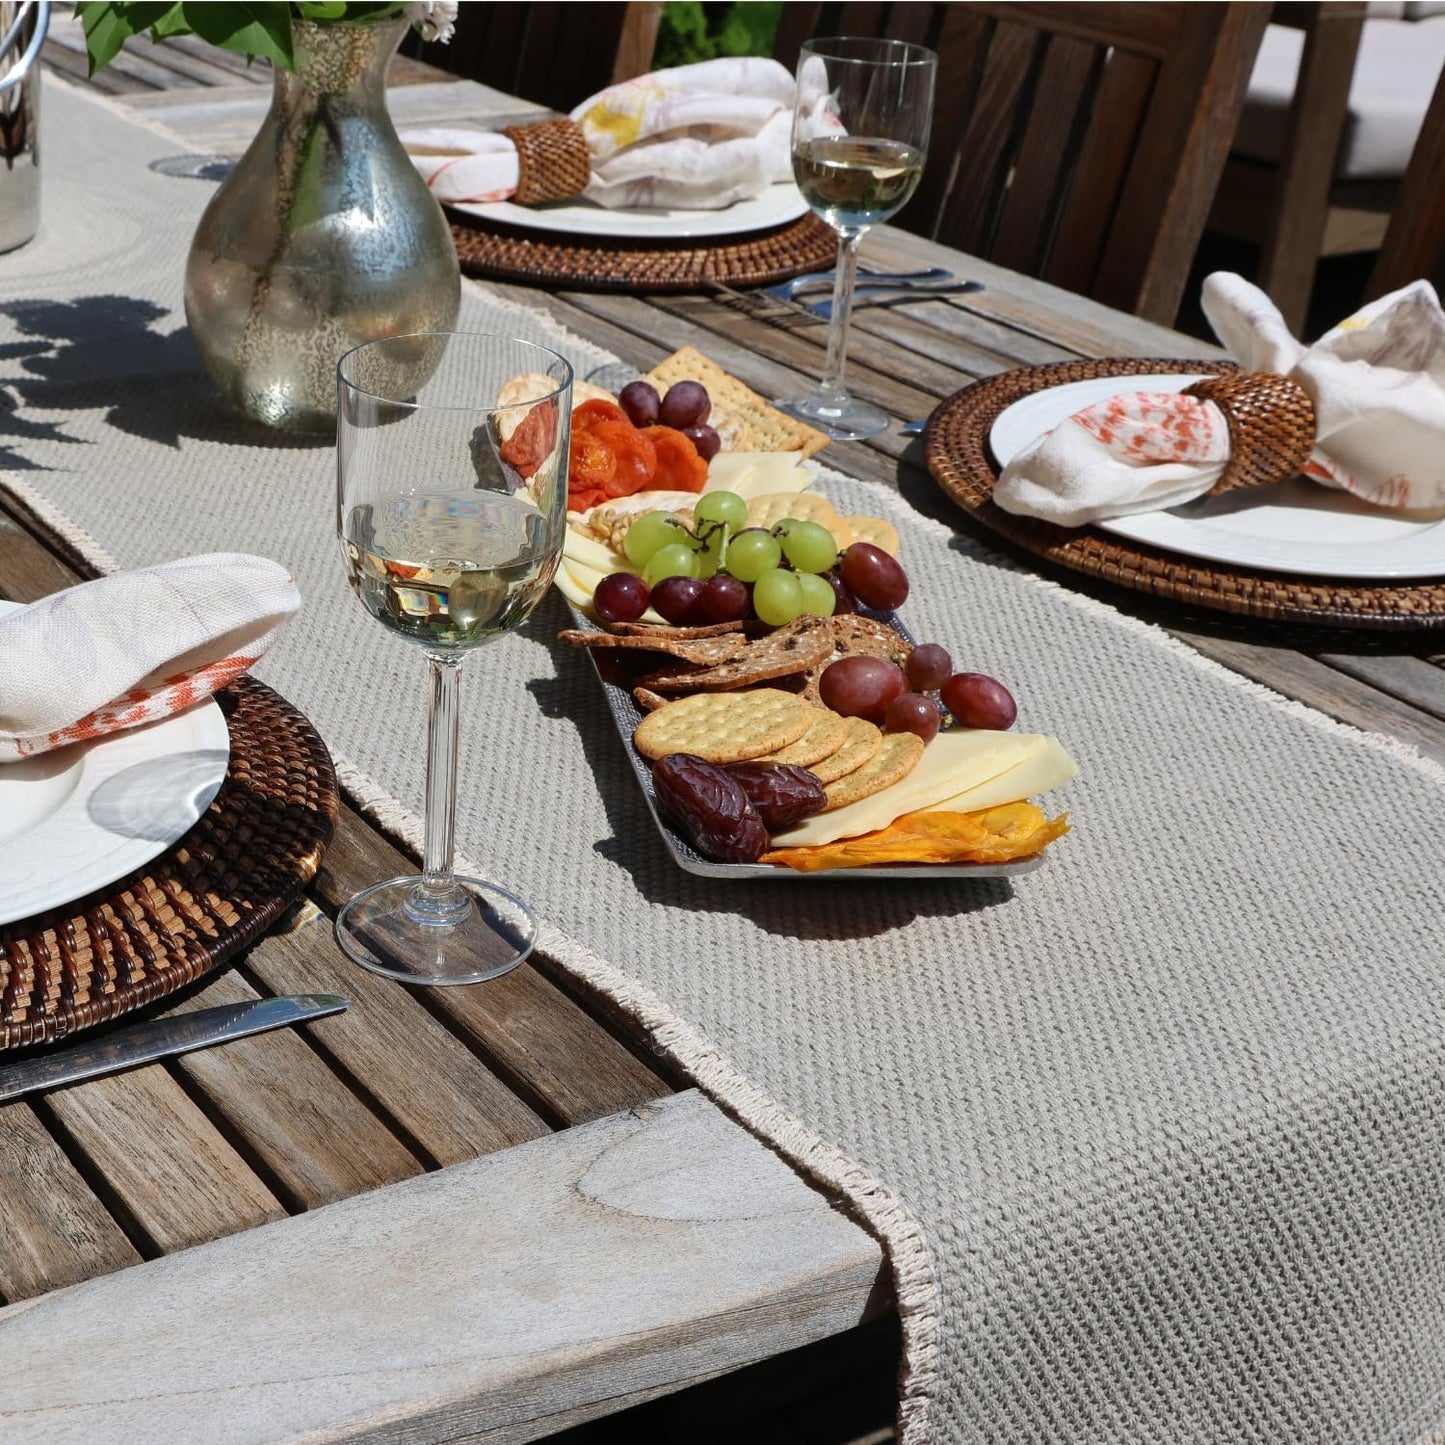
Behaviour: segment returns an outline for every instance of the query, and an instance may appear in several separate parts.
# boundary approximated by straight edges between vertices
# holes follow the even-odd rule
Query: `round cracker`
[[[799,739],[774,753],[766,755],[759,761],[810,768],[829,757],[843,745],[848,735],[848,719],[827,709],[815,708],[816,717],[808,730]]]
[[[731,694],[699,693],[675,700],[649,713],[637,726],[633,739],[640,753],[652,760],[675,753],[690,753],[712,763],[747,761],[778,750],[802,736],[811,724],[815,709],[796,696],[776,689],[762,688]]]
[[[825,787],[826,803],[821,812],[828,812],[855,802],[879,792],[904,778],[916,765],[924,752],[924,743],[916,734],[909,732],[884,734],[879,750],[863,765]]]
[[[825,787],[860,767],[875,755],[882,745],[883,735],[878,727],[865,719],[854,717],[845,719],[845,734],[843,742],[835,752],[808,767]]]
[[[832,505],[822,494],[812,492],[779,492],[763,494],[748,502],[747,526],[769,529],[785,518],[814,521],[828,527],[837,514]]]
[[[839,530],[846,532],[849,540],[845,543],[839,539],[837,530],[834,534],[840,550],[856,541],[868,542],[896,558],[901,548],[898,531],[884,519],[865,514],[852,514],[838,518]]]

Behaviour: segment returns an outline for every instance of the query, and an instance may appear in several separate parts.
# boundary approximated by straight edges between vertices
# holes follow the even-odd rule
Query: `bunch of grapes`
[[[690,529],[671,511],[643,513],[628,531],[623,547],[630,563],[642,569],[640,575],[615,573],[598,584],[593,601],[599,618],[606,623],[635,620],[649,605],[675,625],[692,625],[739,620],[752,615],[770,626],[781,626],[805,614],[825,615],[853,610],[855,598],[882,611],[899,605],[907,594],[907,578],[894,559],[870,544],[855,543],[840,558],[834,536],[820,523],[787,517],[770,529],[747,526],[747,503],[735,493],[719,490],[700,496]]]
[[[705,387],[697,381],[680,381],[669,387],[665,395],[660,395],[652,384],[643,380],[636,380],[623,387],[618,396],[618,403],[634,426],[644,428],[658,424],[674,428],[690,438],[704,461],[710,461],[722,447],[719,433],[707,422],[711,412],[710,397]]]

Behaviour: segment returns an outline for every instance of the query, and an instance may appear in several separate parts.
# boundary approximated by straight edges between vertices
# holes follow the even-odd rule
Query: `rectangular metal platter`
[[[733,880],[747,879],[832,881],[841,879],[883,882],[899,878],[947,880],[958,883],[981,879],[1009,878],[1034,871],[1044,865],[1046,856],[1006,864],[885,864],[862,868],[846,868],[802,872],[779,865],[718,863],[703,857],[659,819],[650,768],[631,743],[634,731],[644,715],[627,687],[618,682],[615,660],[594,647],[587,650],[613,716],[626,755],[641,787],[653,820],[671,856],[680,868],[699,876]],[[577,628],[595,631],[603,629],[575,608],[570,608]],[[893,615],[877,614],[909,641],[913,640]]]

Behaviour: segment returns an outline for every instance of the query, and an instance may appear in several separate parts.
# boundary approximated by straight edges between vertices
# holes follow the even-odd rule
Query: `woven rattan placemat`
[[[279,695],[254,679],[244,678],[217,695],[230,727],[231,753],[226,778],[206,814],[177,844],[144,868],[76,902],[0,929],[0,1051],[47,1042],[150,1004],[218,967],[262,933],[312,878],[337,823],[337,783],[327,749],[308,721]]]
[[[634,246],[599,244],[582,245],[485,225],[455,212],[449,214],[463,272],[480,277],[578,289],[610,291],[679,292],[708,289],[715,283],[731,286],[767,285],[834,264],[837,247],[836,232],[811,213],[780,229],[766,234],[726,239],[714,244]]]
[[[1072,530],[1002,511],[991,499],[998,471],[988,445],[989,428],[1006,407],[1028,394],[1054,386],[1103,376],[1166,373],[1218,373],[1232,369],[1230,364],[1158,358],[1068,362],[1012,370],[971,385],[940,404],[929,420],[925,436],[927,466],[940,487],[980,525],[1033,554],[1068,569],[1158,597],[1217,610],[1278,621],[1376,629],[1415,629],[1445,627],[1445,582],[1417,582],[1361,584],[1240,568],[1174,554],[1088,528]]]

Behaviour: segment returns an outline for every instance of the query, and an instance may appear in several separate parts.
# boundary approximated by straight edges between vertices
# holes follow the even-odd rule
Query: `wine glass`
[[[888,428],[888,414],[848,395],[844,381],[846,347],[859,244],[868,228],[891,217],[910,199],[921,176],[930,130],[937,56],[926,47],[894,40],[840,37],[811,40],[803,45],[798,64],[792,143],[793,172],[799,188],[813,210],[838,232],[839,240],[825,368],[821,383],[806,397],[781,400],[780,406],[839,440],[868,437]]]
[[[460,984],[494,977],[521,963],[534,945],[536,924],[523,902],[496,885],[453,872],[460,670],[465,653],[520,625],[546,592],[560,560],[565,528],[572,368],[561,355],[522,341],[481,334],[423,333],[374,341],[346,353],[338,364],[338,528],[348,580],[364,606],[380,623],[421,648],[427,663],[430,699],[423,872],[367,887],[348,902],[337,917],[336,936],[349,958],[374,972],[411,983]]]

